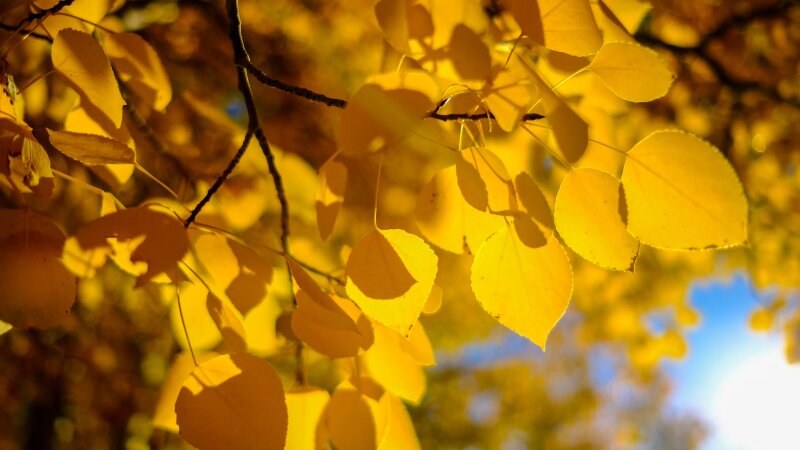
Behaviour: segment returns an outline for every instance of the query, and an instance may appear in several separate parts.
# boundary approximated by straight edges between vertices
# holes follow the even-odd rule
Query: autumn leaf
[[[46,328],[57,326],[66,320],[76,296],[76,278],[67,271],[60,261],[61,251],[65,238],[63,231],[50,219],[31,211],[23,210],[0,209],[0,283],[3,287],[2,301],[0,299],[0,320],[17,327],[27,327]]]
[[[231,449],[268,449],[283,450],[286,441],[288,416],[284,391],[277,373],[273,367],[261,359],[246,353],[237,353],[230,355],[222,355],[200,364],[185,381],[177,399],[175,410],[181,435],[186,441],[202,450]]]
[[[349,278],[346,287],[347,294],[362,310],[370,318],[404,335],[407,334],[420,314],[430,294],[437,271],[437,258],[433,250],[418,237],[403,230],[375,230],[371,233],[380,233],[381,238],[375,238],[381,246],[381,251],[392,249],[396,254],[398,264],[390,267],[397,270],[402,265],[414,283],[398,297],[391,299],[375,299],[362,292],[358,285]],[[383,266],[374,272],[367,270],[360,274],[373,273],[380,277],[395,277],[396,273]],[[400,286],[397,281],[393,281],[395,287]],[[388,243],[388,247],[383,247],[383,242]],[[349,269],[348,277],[352,276]],[[390,282],[383,278],[384,283]],[[399,278],[407,281],[407,278]]]
[[[604,44],[595,56],[588,68],[594,73],[619,97],[632,102],[646,102],[665,96],[675,76],[666,66],[662,59],[653,51],[636,43],[622,42]]]
[[[135,164],[135,153],[126,145],[116,140],[98,135],[72,132],[47,130],[51,144],[58,150],[71,158],[88,165],[103,164]]]
[[[126,104],[121,95],[108,59],[99,43],[87,33],[71,29],[62,29],[58,34],[53,43],[51,56],[54,68],[68,80],[85,101],[84,108],[91,107],[98,111],[112,123],[115,129],[122,125],[122,107]]]
[[[513,331],[529,339],[544,350],[547,336],[566,311],[572,291],[572,270],[563,249],[554,237],[550,237],[544,246],[533,248],[526,245],[512,228],[505,227],[494,234],[478,249],[472,268],[471,281],[473,290],[482,307],[499,322]]]
[[[742,187],[733,169],[720,152],[710,144],[688,133],[676,131],[658,131],[640,141],[628,152],[621,180],[624,190],[627,207],[627,230],[644,243],[655,247],[686,250],[730,247],[743,244],[747,239],[747,204]]]
[[[395,235],[391,233],[385,233],[380,230],[373,230],[356,243],[347,261],[346,272],[349,279],[364,296],[374,299],[393,299],[399,297],[409,290],[416,281],[398,254],[399,249],[395,247],[389,239]]]
[[[182,223],[173,216],[145,207],[138,207],[119,211],[97,219],[81,227],[74,235],[81,249],[85,251],[101,248],[111,251],[107,239],[114,238],[121,240],[143,239],[131,254],[130,262],[147,262],[147,271],[137,278],[137,286],[144,284],[160,273],[174,267],[188,249],[188,239]]]
[[[556,197],[555,212],[555,221],[559,234],[567,245],[589,261],[602,267],[618,270],[632,271],[639,249],[639,242],[628,234],[623,216],[625,201],[621,194],[621,184],[617,179],[605,173],[592,169],[572,169],[563,180]]]
[[[102,33],[103,45],[106,53],[123,81],[127,82],[133,91],[151,107],[158,111],[163,111],[172,99],[172,89],[170,81],[158,55],[151,45],[140,36],[134,33]]]

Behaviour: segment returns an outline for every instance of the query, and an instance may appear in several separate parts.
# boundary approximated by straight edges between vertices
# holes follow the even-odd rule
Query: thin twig
[[[75,0],[61,0],[52,7],[48,9],[44,9],[30,14],[26,17],[21,20],[16,26],[13,31],[17,32],[23,28],[26,24],[31,23],[35,21],[43,19],[49,15],[57,13],[64,8],[71,5]]]
[[[255,66],[248,58],[243,63],[244,68],[264,85],[271,87],[285,93],[299,97],[331,107],[342,109],[346,107],[348,102],[343,99],[331,97],[311,90],[306,88],[290,84],[276,79],[269,76],[262,70]],[[469,120],[494,119],[494,115],[490,112],[474,114],[462,113],[442,114],[438,112],[445,102],[443,101],[435,108],[424,116],[426,117],[444,121]],[[540,119],[544,117],[543,115],[530,113],[523,116],[521,121],[532,121]]]
[[[253,135],[253,131],[248,129],[246,134],[240,147],[228,164],[228,165],[218,177],[205,195],[195,207],[184,223],[184,227],[187,228],[194,222],[203,208],[227,179],[238,164],[247,148]]]

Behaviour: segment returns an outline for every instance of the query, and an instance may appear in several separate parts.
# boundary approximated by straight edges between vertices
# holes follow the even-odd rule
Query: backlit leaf
[[[93,134],[77,133],[66,131],[59,131],[47,130],[51,144],[58,150],[71,158],[88,165],[99,164],[106,164],[135,163],[135,153],[126,145],[113,139]]]
[[[405,338],[396,332],[379,325],[374,327],[375,339],[374,343],[364,355],[363,359],[366,367],[372,377],[387,390],[410,402],[417,404],[421,400],[426,388],[426,379],[422,366],[405,350]]]
[[[130,256],[131,262],[147,262],[147,271],[137,278],[137,286],[144,284],[158,274],[174,267],[188,249],[188,239],[182,223],[173,216],[144,207],[136,207],[116,212],[97,219],[81,227],[74,235],[83,251],[99,248],[110,248],[107,238],[115,238],[120,240],[143,239]]]
[[[437,100],[438,86],[425,72],[411,71],[377,77],[361,87],[349,100],[341,118],[338,130],[338,148],[344,155],[355,156],[377,151],[398,143],[404,135],[420,125],[425,114],[432,110]]]
[[[325,163],[320,169],[320,181],[316,204],[317,224],[320,235],[323,240],[327,239],[330,235],[334,228],[339,211],[341,208],[347,184],[347,179],[348,175],[346,166],[339,162],[332,160]]]
[[[495,233],[481,246],[473,262],[471,280],[473,290],[482,307],[503,325],[525,337],[544,349],[548,334],[566,311],[572,291],[572,270],[563,248],[553,236],[549,237],[545,246],[531,248],[523,243],[512,228],[506,227]]]
[[[484,44],[479,35],[467,26],[459,23],[454,29],[450,41],[448,54],[458,75],[463,79],[468,80],[482,80],[488,77],[491,67],[491,58],[488,47]]]
[[[354,320],[350,318],[347,314],[332,301],[326,306],[321,305],[305,291],[301,289],[296,294],[297,308],[292,315],[291,327],[297,337],[314,350],[333,358],[356,356],[371,344],[360,332]]]
[[[420,238],[401,230],[380,230],[381,234],[396,252],[399,259],[408,272],[415,283],[399,297],[389,300],[384,300],[371,298],[361,291],[357,285],[349,280],[346,286],[347,294],[361,309],[366,315],[401,334],[406,335],[409,331],[419,316],[430,294],[436,274],[438,260],[432,249]]]
[[[85,102],[84,108],[92,107],[102,113],[117,129],[121,126],[123,113],[122,108],[125,103],[121,95],[108,59],[99,43],[87,33],[71,29],[64,29],[59,32],[52,45],[52,60],[54,68],[60,73],[66,77]]]
[[[460,255],[466,251],[476,251],[483,241],[504,223],[501,217],[477,210],[466,201],[459,186],[459,180],[455,165],[438,172],[422,190],[417,203],[416,216],[416,222],[423,236],[429,241],[440,248]]]
[[[577,162],[583,155],[588,145],[588,124],[558,95],[537,75],[532,74],[538,87],[547,120],[550,125],[559,149],[566,160],[570,163]]]
[[[620,200],[621,184],[617,179],[605,173],[592,169],[572,169],[563,180],[556,197],[555,212],[555,220],[559,234],[570,248],[594,264],[610,269],[632,271],[639,249],[639,242],[628,234],[620,209]]]
[[[186,380],[178,396],[175,408],[181,436],[189,443],[201,450],[232,449],[264,449],[283,450],[286,440],[288,421],[287,408],[282,384],[275,369],[262,359],[245,353],[223,355],[199,364]]]
[[[169,79],[158,55],[149,43],[140,36],[134,33],[103,33],[103,47],[122,80],[128,82],[134,92],[155,110],[163,111],[172,98],[172,88]]]
[[[324,413],[325,426],[334,445],[338,448],[344,450],[373,450],[377,448],[377,433],[375,421],[369,405],[364,397],[358,391],[350,389],[337,389],[332,395]]]
[[[733,169],[723,155],[712,145],[688,133],[677,131],[658,131],[643,139],[630,150],[623,169],[622,179],[627,207],[627,230],[644,243],[655,247],[686,250],[728,247],[743,244],[747,239],[747,202],[741,185]]]
[[[316,450],[318,438],[317,433],[318,424],[331,396],[327,391],[309,386],[305,386],[286,392],[286,399],[288,414],[288,430],[285,450]]]
[[[394,233],[386,233],[381,230],[373,230],[355,244],[347,262],[346,271],[348,278],[348,284],[353,283],[364,296],[374,299],[395,299],[409,290],[416,280],[409,272],[398,253],[400,250],[390,240]]]
[[[178,433],[177,418],[175,412],[175,404],[184,381],[192,372],[195,367],[191,354],[188,352],[184,352],[178,354],[174,359],[167,373],[166,378],[162,384],[160,393],[153,416],[153,426],[173,432]],[[204,362],[219,355],[210,351],[209,353],[200,353],[197,356],[199,362]]]
[[[523,32],[528,36],[547,48],[577,56],[585,56],[595,53],[602,43],[602,37],[596,23],[588,0],[515,0],[512,4],[512,11]]]
[[[60,324],[68,317],[76,295],[76,279],[61,263],[60,259],[65,236],[62,230],[50,219],[28,210],[0,209],[0,284],[2,291],[0,295],[0,320],[16,327],[49,328]]]
[[[664,96],[672,83],[674,76],[657,53],[636,43],[622,42],[606,43],[598,52],[589,67],[611,90],[621,98],[634,102],[647,102]]]

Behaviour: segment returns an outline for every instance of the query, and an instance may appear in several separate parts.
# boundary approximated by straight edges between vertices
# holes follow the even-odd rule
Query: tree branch
[[[23,28],[26,24],[31,23],[35,21],[43,19],[49,15],[57,13],[74,2],[74,0],[60,0],[54,6],[48,9],[44,9],[30,14],[24,18],[14,27],[13,31],[17,32]]]
[[[259,120],[258,113],[249,80],[247,67],[252,65],[243,39],[238,0],[226,0],[226,8],[229,24],[229,38],[232,44],[237,75],[238,88],[244,99],[248,115],[248,133],[253,133],[265,157],[274,185],[280,206],[281,226],[280,241],[289,280],[290,291],[293,297],[293,281],[289,264],[290,256],[288,237],[290,233],[289,220],[289,206],[280,172],[277,167],[274,155]],[[295,376],[297,383],[303,385],[306,381],[305,369],[302,359],[302,344],[299,344],[296,354],[296,367]],[[296,298],[292,301],[296,306]]]
[[[332,97],[316,92],[306,88],[289,84],[271,77],[252,63],[248,58],[243,64],[247,71],[253,75],[263,84],[285,93],[299,97],[331,107],[343,109],[347,106],[347,100]],[[442,105],[441,103],[434,110],[427,113],[425,117],[443,121],[468,120],[495,119],[494,115],[490,112],[475,114],[462,113],[444,114],[437,112]],[[544,116],[530,112],[522,117],[522,121],[532,121],[544,118]]]
[[[202,199],[198,203],[192,211],[188,218],[184,222],[184,228],[188,228],[196,219],[203,208],[224,183],[238,164],[245,152],[253,135],[253,130],[248,129],[241,145],[231,160],[229,161],[228,165],[218,177]]]

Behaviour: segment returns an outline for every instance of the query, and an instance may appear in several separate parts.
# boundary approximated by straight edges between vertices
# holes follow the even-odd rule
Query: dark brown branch
[[[241,145],[235,154],[221,174],[217,178],[205,195],[195,207],[189,216],[184,222],[184,227],[187,228],[194,222],[205,205],[206,205],[228,178],[240,161],[246,150],[254,133],[253,130],[248,129]]]
[[[13,31],[16,32],[22,29],[26,24],[31,23],[35,21],[43,19],[49,15],[57,13],[74,2],[74,0],[61,0],[50,8],[41,10],[30,14],[24,18],[15,26]]]
[[[248,58],[243,64],[247,71],[253,75],[263,84],[288,94],[307,99],[314,102],[321,103],[327,106],[342,109],[346,107],[347,101],[343,99],[335,98],[324,95],[303,87],[292,85],[273,78],[269,76],[263,71],[254,65]],[[438,112],[443,103],[443,101],[432,111],[425,115],[426,117],[444,121],[469,120],[494,119],[494,115],[490,112],[474,114],[463,113],[443,114]],[[530,113],[523,116],[522,121],[531,121],[543,118],[544,116],[538,114]]]
[[[7,31],[13,33],[27,34],[29,36],[38,39],[47,41],[52,43],[52,38],[44,34],[41,34],[33,31],[22,29],[17,29],[16,25],[12,25],[0,23],[0,30]]]

